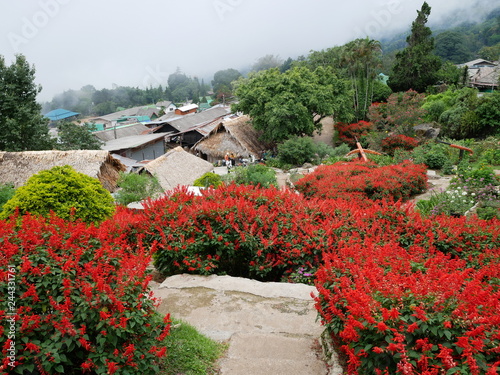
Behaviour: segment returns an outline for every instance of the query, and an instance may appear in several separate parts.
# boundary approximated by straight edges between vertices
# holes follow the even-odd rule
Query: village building
[[[492,62],[487,60],[481,59],[477,59],[457,66],[461,68],[467,67],[468,71],[468,86],[479,89],[481,91],[491,91],[498,89],[499,85],[500,73],[500,66],[498,62]]]
[[[195,113],[198,111],[198,105],[196,104],[189,104],[175,109],[175,114],[183,116],[186,115],[190,114]]]
[[[164,154],[166,150],[165,141],[165,137],[166,133],[154,133],[150,134],[143,134],[127,136],[107,141],[101,148],[102,149],[119,155],[125,157],[139,161],[146,160],[153,160]]]
[[[235,115],[224,121],[219,121],[213,129],[193,146],[192,152],[199,155],[203,159],[213,163],[223,160],[226,154],[233,154],[236,158],[247,159],[260,159],[264,151],[271,149],[270,145],[260,139],[261,133],[256,130],[252,124],[248,116],[239,116]]]
[[[116,190],[120,172],[125,171],[126,167],[118,160],[112,157],[109,152],[99,150],[95,151],[83,150],[77,150],[73,151],[37,151],[15,152],[0,152],[0,184],[12,184],[17,188],[24,185],[31,176],[41,171],[50,169],[56,166],[62,166],[69,165],[79,172],[99,180],[104,188],[111,192]]]
[[[175,133],[165,138],[172,148],[176,146],[176,145],[190,148],[197,142],[209,133],[218,122],[230,114],[230,108],[222,106],[215,106],[207,110],[198,113],[175,118],[171,120],[166,120],[169,126],[175,129]]]
[[[207,162],[184,150],[180,147],[176,147],[158,158],[144,165],[144,170],[157,178],[163,190],[166,191],[174,189],[179,186],[188,186],[193,185],[194,181],[204,175],[205,173],[213,171],[214,167],[211,163]]]

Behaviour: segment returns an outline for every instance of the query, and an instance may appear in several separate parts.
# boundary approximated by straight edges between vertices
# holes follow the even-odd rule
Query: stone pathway
[[[245,375],[262,374],[285,375],[342,375],[342,369],[338,366],[328,369],[322,358],[322,352],[319,339],[323,331],[321,324],[316,321],[317,314],[310,293],[316,291],[314,287],[302,284],[266,283],[248,279],[223,276],[176,275],[168,278],[161,284],[153,287],[154,295],[161,298],[162,302],[158,309],[161,314],[169,313],[174,317],[185,321],[197,328],[201,333],[215,340],[229,342],[229,348],[226,354],[219,362],[220,375]]]

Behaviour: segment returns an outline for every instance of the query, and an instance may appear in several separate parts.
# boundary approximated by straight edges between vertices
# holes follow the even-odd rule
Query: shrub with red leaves
[[[412,150],[417,147],[419,143],[417,139],[400,134],[391,135],[381,141],[382,150],[390,155],[394,155],[394,151],[397,149],[408,150]]]
[[[299,180],[296,184],[296,189],[308,197],[328,198],[363,199],[368,198],[374,200],[383,198],[396,200],[401,199],[405,200],[414,195],[425,191],[427,182],[425,165],[416,165],[407,160],[398,165],[380,166],[373,163],[365,163],[357,162],[339,162],[332,165],[318,167],[314,172]]]
[[[55,217],[45,219],[28,215],[8,222],[0,220],[0,241],[2,248],[0,259],[0,345],[2,349],[1,374],[51,374],[62,373],[66,374],[157,373],[158,357],[166,355],[162,342],[170,327],[168,315],[164,321],[155,311],[155,301],[150,298],[146,270],[151,258],[150,250],[145,249],[140,243],[130,243],[126,238],[130,233],[123,221],[119,219],[120,211],[113,221],[103,222],[99,228],[84,223],[65,221]]]
[[[342,142],[347,144],[351,146],[356,146],[356,139],[361,140],[361,138],[367,135],[369,131],[373,128],[373,124],[369,122],[365,121],[358,121],[360,122],[348,124],[344,123],[337,123],[334,128],[337,130],[339,139]]]

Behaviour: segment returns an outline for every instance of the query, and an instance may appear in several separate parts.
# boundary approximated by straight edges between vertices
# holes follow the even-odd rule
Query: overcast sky
[[[51,100],[54,95],[68,89],[78,89],[87,84],[92,84],[98,89],[111,88],[113,84],[138,87],[164,85],[168,77],[178,66],[185,74],[210,80],[217,70],[232,68],[240,70],[253,64],[258,58],[268,54],[278,55],[283,59],[305,55],[311,50],[319,50],[343,44],[358,37],[380,38],[385,33],[401,32],[409,28],[424,0],[187,0],[0,0],[0,53],[9,64],[17,53],[23,53],[36,68],[37,81],[43,88],[39,100]],[[500,5],[500,0],[427,0],[432,9],[429,23],[438,22],[446,15],[459,10],[460,18],[479,17]]]

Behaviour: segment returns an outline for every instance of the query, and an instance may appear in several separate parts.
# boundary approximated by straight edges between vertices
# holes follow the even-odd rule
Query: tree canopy
[[[311,135],[322,127],[321,120],[328,116],[334,116],[336,120],[348,120],[351,113],[350,109],[349,91],[347,82],[338,78],[330,68],[319,67],[313,71],[305,67],[295,67],[283,73],[277,68],[267,70],[257,73],[251,74],[249,78],[240,80],[237,85],[236,92],[239,102],[232,107],[233,111],[241,111],[251,117],[255,128],[263,132],[263,136],[267,141],[281,142],[294,135]]]
[[[425,1],[420,11],[417,11],[417,17],[412,24],[411,33],[407,38],[407,47],[396,54],[396,60],[392,70],[388,83],[392,90],[398,92],[412,89],[420,92],[424,92],[428,86],[435,84],[438,79],[438,72],[441,66],[441,60],[438,56],[434,55],[434,41],[431,30],[426,24],[432,8]]]
[[[80,125],[67,121],[61,121],[58,125],[58,135],[59,139],[57,145],[57,149],[62,150],[101,150],[102,142],[90,132],[92,129],[85,125]]]
[[[41,106],[37,103],[36,98],[37,94],[41,91],[41,87],[35,84],[35,68],[29,65],[26,59],[23,55],[17,55],[15,60],[10,66],[6,66],[4,58],[0,55],[0,150],[11,151],[43,150],[52,148],[53,142],[49,134],[48,120],[41,115]]]
[[[219,70],[214,74],[214,78],[211,83],[212,83],[213,90],[215,94],[218,99],[221,95],[225,95],[226,97],[231,96],[234,88],[233,86],[233,82],[243,75],[237,70],[229,68],[231,69]]]

